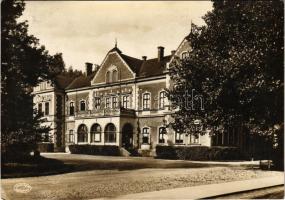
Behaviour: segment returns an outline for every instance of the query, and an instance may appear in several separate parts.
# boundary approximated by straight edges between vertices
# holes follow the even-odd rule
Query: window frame
[[[161,144],[165,144],[166,143],[166,139],[165,136],[167,135],[166,128],[167,127],[162,126],[160,128],[159,126],[158,133],[158,143]],[[165,130],[166,131],[162,132],[163,128]],[[162,138],[161,136],[162,134]]]
[[[116,126],[112,123],[108,123],[105,128],[104,131],[104,139],[105,143],[116,143],[117,139],[116,137],[117,131],[117,130]],[[108,126],[109,127],[112,126],[114,127],[114,130],[107,130]],[[111,137],[112,139],[112,140],[110,139]]]
[[[150,128],[148,127],[143,127],[142,130],[142,144],[150,144]]]
[[[166,91],[162,90],[164,91],[160,91],[159,94],[159,109],[163,109],[161,110],[165,109],[166,97]],[[160,95],[163,94],[163,96]]]
[[[110,101],[110,97],[106,97],[105,100],[105,108],[110,108],[110,103],[111,105]]]
[[[175,144],[184,144],[184,134],[182,133],[175,132]]]
[[[87,110],[86,107],[87,107],[86,104],[86,100],[80,100],[80,111],[86,111]],[[83,104],[84,102],[84,109],[82,109],[82,104],[83,106],[82,102]]]
[[[75,114],[75,105],[73,101],[72,100],[69,104],[69,114],[70,116],[74,116]],[[72,112],[71,113],[71,111],[72,111]]]
[[[95,109],[99,109],[101,106],[101,98],[99,97],[95,97],[95,101],[94,99],[95,103],[95,106],[94,104]]]
[[[74,143],[75,142],[74,137],[74,130],[72,129],[70,129],[67,135],[66,142],[69,143]]]
[[[97,123],[96,123],[92,125],[90,131],[90,142],[92,143],[96,143],[101,142],[102,138],[102,130],[101,126]],[[96,138],[96,135],[99,135],[99,140],[96,140],[97,136]],[[96,127],[95,131],[94,129],[93,131],[93,127]],[[99,127],[99,130],[96,128]]]
[[[151,93],[149,92],[145,92],[144,94],[143,92],[142,101],[142,106],[143,110],[150,110],[151,108]],[[148,98],[145,98],[146,95]]]
[[[43,112],[42,109],[42,103],[38,103],[38,113],[42,113]]]
[[[49,115],[50,114],[49,111],[50,110],[49,107],[50,107],[49,102],[45,102],[45,111],[44,115]]]
[[[77,143],[87,143],[88,141],[88,127],[84,124],[80,124],[77,129]],[[79,134],[80,130],[79,130],[82,126],[83,127],[87,129],[85,131],[87,132],[83,133],[82,132],[80,133]],[[82,137],[83,139],[83,141],[79,141],[79,138]],[[81,134],[83,136],[80,136]]]
[[[114,109],[118,107],[118,100],[117,96],[112,96],[112,108]],[[115,100],[115,101],[114,102],[114,100]]]
[[[129,97],[131,96],[127,95],[124,95],[123,98],[123,107],[127,109],[130,107],[130,98]]]

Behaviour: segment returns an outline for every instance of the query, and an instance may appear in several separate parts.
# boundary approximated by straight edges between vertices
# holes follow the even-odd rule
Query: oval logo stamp
[[[13,190],[18,193],[27,193],[31,191],[32,190],[32,186],[26,183],[18,183],[14,185]]]

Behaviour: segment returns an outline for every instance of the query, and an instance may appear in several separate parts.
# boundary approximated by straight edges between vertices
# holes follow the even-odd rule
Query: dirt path
[[[283,172],[277,172],[254,170],[248,170],[236,167],[211,167],[207,168],[190,168],[168,169],[145,169],[120,171],[116,170],[96,170],[86,171],[57,175],[37,177],[12,179],[2,179],[2,186],[8,198],[13,200],[22,199],[34,199],[88,199],[102,197],[109,197],[133,193],[159,190],[183,187],[206,184],[240,180],[270,176],[274,176],[279,174],[283,174]],[[13,188],[16,183],[26,183],[33,187],[31,191],[25,194],[15,192]]]

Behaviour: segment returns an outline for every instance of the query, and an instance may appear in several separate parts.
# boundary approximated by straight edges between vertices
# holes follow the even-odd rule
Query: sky
[[[67,69],[70,65],[75,69],[84,70],[85,62],[89,62],[97,64],[101,64],[108,51],[114,47],[116,37],[118,47],[124,54],[138,58],[145,56],[149,58],[153,58],[157,56],[157,47],[161,46],[165,47],[165,55],[170,54],[171,50],[175,50],[185,36],[189,33],[191,25],[191,20],[198,25],[205,24],[202,18],[207,12],[212,10],[212,2],[208,1],[130,1],[34,1],[27,1],[25,10],[20,20],[28,20],[29,28],[29,34],[35,35],[51,54],[62,53]]]

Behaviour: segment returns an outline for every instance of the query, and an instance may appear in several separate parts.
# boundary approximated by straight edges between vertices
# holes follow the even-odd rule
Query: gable
[[[181,59],[181,55],[183,52],[190,51],[191,51],[191,46],[190,41],[185,38],[183,40],[178,47],[175,53],[175,56],[172,57],[170,62],[172,62],[172,60],[176,57],[180,57]]]
[[[106,57],[99,69],[92,81],[92,85],[94,84],[105,83],[106,81],[106,74],[109,69],[115,68],[117,69],[119,74],[118,79],[124,80],[125,79],[130,79],[135,78],[135,74],[128,65],[117,52],[110,52]]]

